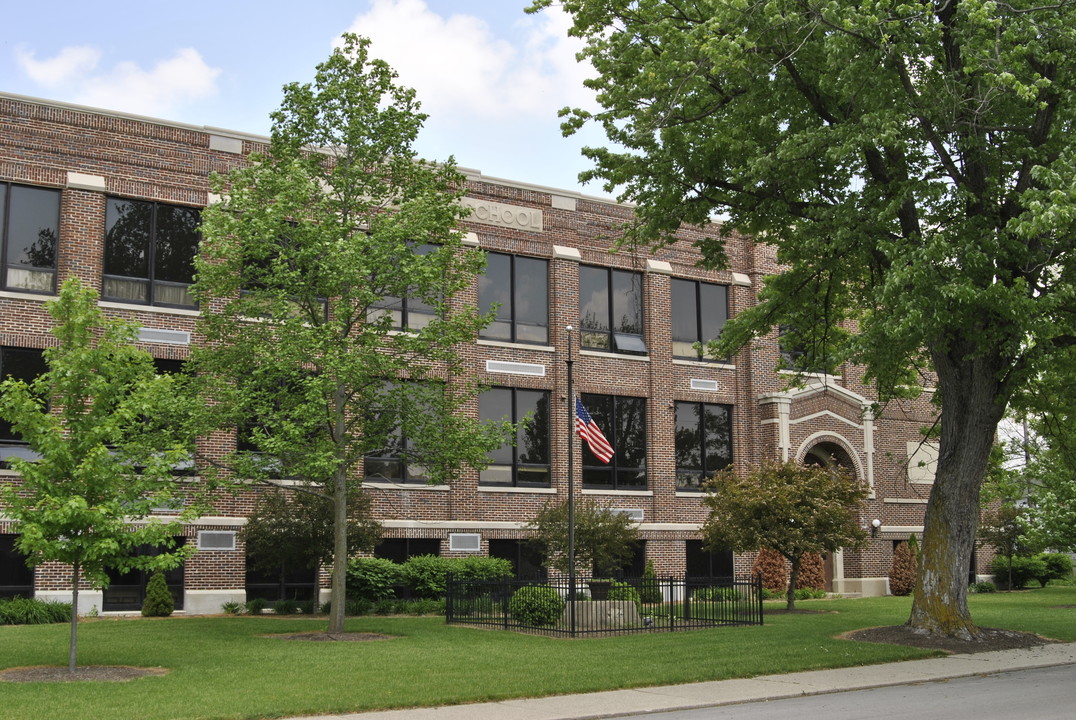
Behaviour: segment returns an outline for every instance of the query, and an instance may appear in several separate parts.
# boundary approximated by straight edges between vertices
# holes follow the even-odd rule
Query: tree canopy
[[[1012,394],[1037,373],[1048,372],[1074,338],[1073,273],[1076,208],[1076,151],[1072,143],[1076,49],[1076,4],[959,0],[865,3],[854,0],[659,1],[567,0],[562,5],[574,18],[570,32],[586,41],[581,55],[594,65],[598,113],[566,109],[566,133],[597,122],[616,146],[583,151],[595,163],[582,179],[599,179],[638,209],[625,241],[661,245],[681,223],[707,223],[719,216],[724,233],[746,232],[775,247],[785,271],[767,279],[759,304],[729,321],[713,354],[724,357],[780,323],[795,328],[805,367],[825,368],[848,362],[859,364],[882,402],[936,381],[941,412],[940,459],[926,518],[921,571],[909,623],[921,632],[970,637],[976,633],[966,602],[966,579],[978,517],[978,494],[995,429]],[[701,245],[709,265],[720,266],[727,261],[721,239]]]
[[[286,85],[281,108],[275,112],[268,151],[250,156],[247,165],[213,181],[222,201],[205,209],[202,230],[204,238],[193,291],[204,308],[198,327],[207,340],[192,353],[192,369],[202,384],[215,426],[238,428],[238,450],[222,461],[240,478],[276,483],[292,478],[332,503],[334,530],[331,631],[342,631],[349,506],[369,457],[377,458],[378,474],[386,483],[413,480],[441,482],[457,477],[464,465],[484,467],[487,451],[503,440],[498,428],[484,426],[461,410],[478,389],[459,373],[458,344],[472,340],[486,319],[454,298],[484,267],[483,253],[463,247],[459,221],[467,212],[459,202],[465,182],[451,160],[435,165],[419,159],[412,147],[424,120],[411,89],[399,87],[390,66],[369,56],[369,41],[346,34],[341,45],[317,69],[313,83]]]
[[[574,546],[576,566],[592,570],[597,578],[613,573],[632,557],[639,534],[637,524],[628,515],[590,500],[575,502],[574,513]],[[532,539],[545,549],[547,565],[568,574],[570,567],[569,555],[568,502],[546,504],[526,526],[535,533]]]
[[[752,551],[769,548],[781,554],[791,565],[786,598],[788,609],[794,609],[795,595],[802,560],[807,553],[833,552],[843,547],[857,547],[865,542],[866,534],[858,522],[868,490],[864,486],[844,472],[818,466],[806,466],[789,462],[784,464],[764,463],[745,476],[737,476],[731,469],[720,472],[708,483],[703,502],[709,513],[701,531],[709,547],[741,551]]]
[[[13,467],[21,476],[21,483],[0,488],[5,513],[15,520],[16,545],[33,566],[52,560],[71,566],[72,609],[69,669],[75,669],[77,644],[78,590],[82,578],[95,588],[107,588],[110,570],[169,569],[180,564],[194,546],[174,547],[174,536],[182,534],[182,526],[205,510],[203,490],[193,479],[177,477],[176,467],[189,466],[194,452],[193,428],[173,376],[157,374],[150,354],[136,347],[137,325],[105,318],[97,304],[98,294],[74,278],[64,282],[57,298],[46,306],[54,322],[52,332],[58,344],[43,351],[47,371],[29,383],[9,378],[0,384],[0,413],[38,456],[35,460],[12,458]],[[151,556],[137,552],[146,544],[163,550]]]

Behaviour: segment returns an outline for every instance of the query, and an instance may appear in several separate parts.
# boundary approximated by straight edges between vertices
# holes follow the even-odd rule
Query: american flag
[[[594,455],[604,463],[608,464],[614,454],[614,450],[606,438],[578,397],[576,403],[576,432],[585,441]]]

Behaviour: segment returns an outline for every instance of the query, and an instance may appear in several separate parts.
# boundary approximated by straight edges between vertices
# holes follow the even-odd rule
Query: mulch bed
[[[159,676],[167,674],[168,670],[164,668],[144,668],[125,666],[77,666],[74,672],[70,672],[66,666],[33,666],[12,668],[0,671],[0,682],[24,683],[29,682],[79,682],[83,681],[106,682],[123,682],[146,676]]]
[[[394,636],[372,633],[350,632],[331,634],[324,631],[313,631],[300,633],[271,635],[266,635],[262,637],[279,639],[321,642],[356,642],[388,640]]]
[[[866,642],[896,644],[926,649],[941,650],[948,653],[970,654],[1000,650],[1024,649],[1057,642],[1034,634],[993,628],[979,628],[980,634],[978,638],[966,641],[955,638],[941,638],[918,633],[906,625],[899,625],[871,628],[851,632],[842,636],[852,640]]]

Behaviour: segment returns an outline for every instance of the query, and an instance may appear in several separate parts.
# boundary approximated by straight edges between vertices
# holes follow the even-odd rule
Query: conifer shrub
[[[801,560],[800,569],[797,581],[797,589],[824,590],[825,586],[824,562],[820,553],[810,552],[804,554]]]
[[[659,603],[663,602],[663,596],[658,581],[652,560],[647,560],[639,589],[639,593],[641,601],[648,604]]]
[[[168,589],[164,575],[158,571],[152,575],[146,587],[146,594],[141,611],[142,615],[146,617],[168,617],[174,612],[174,600]]]
[[[913,591],[916,581],[916,565],[909,542],[901,541],[894,548],[889,576],[890,593],[895,596],[907,596]]]
[[[788,587],[788,578],[787,565],[784,557],[776,551],[768,548],[761,548],[752,567],[752,576],[761,575],[763,588],[776,592],[786,592]]]

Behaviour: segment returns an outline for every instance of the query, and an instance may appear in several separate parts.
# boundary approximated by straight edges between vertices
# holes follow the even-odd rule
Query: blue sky
[[[526,16],[526,0],[315,0],[304,2],[202,0],[125,2],[52,1],[39,3],[8,3],[0,31],[0,91],[177,121],[267,135],[269,113],[279,105],[284,83],[310,81],[316,64],[326,59],[339,36],[348,30],[371,38],[373,53],[397,69],[400,83],[415,88],[429,118],[417,149],[422,156],[438,161],[454,155],[459,165],[496,177],[603,195],[600,185],[579,186],[576,175],[589,165],[579,152],[581,146],[603,144],[603,137],[596,129],[567,139],[561,136],[556,110],[567,105],[594,109],[593,95],[581,85],[591,69],[574,61],[579,44],[567,36],[568,20],[556,9]]]

